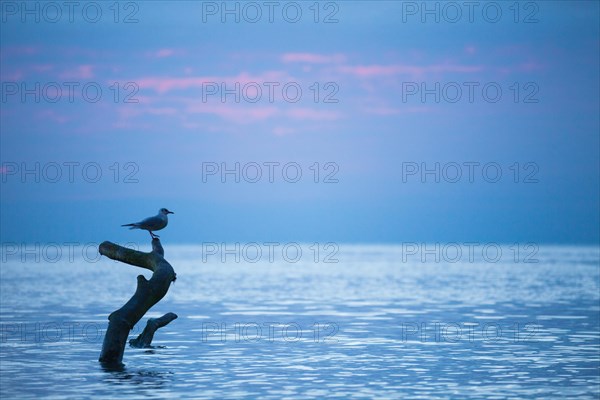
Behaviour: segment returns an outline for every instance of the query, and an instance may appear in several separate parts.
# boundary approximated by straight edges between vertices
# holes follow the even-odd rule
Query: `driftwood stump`
[[[105,365],[122,365],[122,360],[129,333],[149,309],[165,296],[172,282],[177,278],[172,266],[164,258],[164,250],[158,238],[152,238],[152,251],[148,253],[138,251],[123,247],[107,241],[100,244],[99,249],[100,254],[115,260],[153,271],[152,278],[148,280],[142,275],[137,276],[137,288],[135,293],[129,301],[122,307],[109,315],[109,324],[105,336],[99,361]],[[150,319],[146,328],[133,345],[137,347],[145,347],[149,346],[155,331],[159,328],[167,324],[177,317],[174,313],[169,313],[158,319]]]

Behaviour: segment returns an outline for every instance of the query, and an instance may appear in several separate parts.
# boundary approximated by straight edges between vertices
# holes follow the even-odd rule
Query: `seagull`
[[[130,229],[140,229],[149,231],[152,238],[158,238],[159,236],[154,234],[152,231],[160,230],[166,227],[168,223],[168,214],[173,214],[175,213],[165,208],[161,208],[156,216],[149,217],[139,222],[122,225],[124,227],[130,227]]]

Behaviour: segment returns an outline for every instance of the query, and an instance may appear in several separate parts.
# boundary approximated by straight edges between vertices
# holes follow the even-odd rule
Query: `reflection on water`
[[[339,263],[296,262],[222,263],[214,259],[203,264],[199,246],[167,246],[166,254],[179,276],[165,298],[137,325],[131,336],[139,334],[147,319],[172,311],[180,318],[156,333],[153,349],[126,348],[123,370],[106,370],[97,362],[109,313],[122,305],[134,293],[136,276],[147,271],[105,260],[98,262],[23,263],[19,258],[9,260],[0,268],[0,398],[70,397],[175,398],[257,397],[266,398],[315,398],[327,396],[395,398],[418,397],[486,398],[518,397],[553,398],[561,397],[598,398],[600,363],[599,252],[597,248],[541,247],[535,264],[478,260],[454,263],[402,261],[399,248],[391,246],[345,246],[337,256]]]

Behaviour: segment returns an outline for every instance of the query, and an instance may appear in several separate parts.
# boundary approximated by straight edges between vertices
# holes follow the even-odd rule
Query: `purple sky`
[[[118,225],[145,217],[166,206],[176,212],[164,237],[176,242],[285,240],[354,242],[477,241],[561,243],[594,243],[599,241],[599,35],[597,2],[476,2],[471,15],[462,2],[428,3],[429,14],[420,2],[359,1],[339,2],[275,2],[272,10],[262,2],[227,2],[228,14],[220,2],[131,2],[107,3],[81,2],[72,12],[60,2],[2,2],[1,49],[1,241],[38,242],[145,239],[145,234],[123,231]],[[223,168],[237,172],[222,175]]]

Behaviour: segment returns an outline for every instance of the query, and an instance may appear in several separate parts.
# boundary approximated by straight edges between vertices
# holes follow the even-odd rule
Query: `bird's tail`
[[[132,223],[128,224],[120,225],[123,227],[130,227],[130,231],[132,229],[136,229],[139,228],[137,224],[135,223]]]

